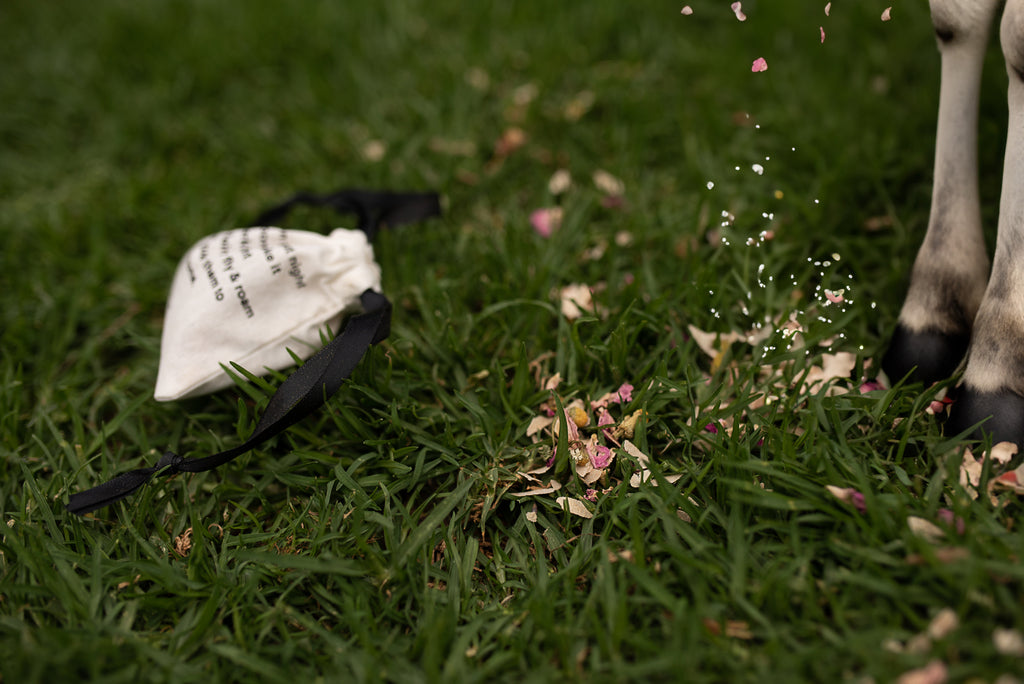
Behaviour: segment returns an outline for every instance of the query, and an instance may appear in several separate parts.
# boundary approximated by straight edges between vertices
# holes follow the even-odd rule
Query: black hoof
[[[910,375],[909,380],[913,382],[922,382],[927,385],[946,379],[953,375],[967,351],[970,335],[954,335],[932,331],[912,332],[900,323],[895,330],[888,350],[882,360],[882,367],[891,383],[895,383]]]
[[[992,445],[1004,441],[1013,442],[1020,446],[1024,445],[1024,398],[1008,390],[993,392],[979,392],[966,387],[959,387],[955,393],[955,399],[944,428],[945,433],[950,436],[962,433],[982,422],[981,426],[966,435],[970,439],[982,439],[986,436],[991,436]]]

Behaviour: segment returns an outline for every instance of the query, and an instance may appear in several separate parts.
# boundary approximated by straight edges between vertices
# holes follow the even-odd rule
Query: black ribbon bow
[[[363,312],[349,318],[337,336],[311,357],[285,380],[271,398],[264,413],[250,437],[240,445],[204,458],[188,459],[168,450],[154,466],[125,472],[98,486],[70,496],[66,509],[72,513],[83,515],[127,497],[156,475],[167,476],[182,472],[200,472],[219,467],[283,431],[322,406],[351,374],[370,346],[386,339],[390,330],[391,305],[386,296],[368,289],[360,297]],[[355,213],[359,218],[359,228],[371,239],[380,225],[395,226],[441,215],[440,203],[437,193],[398,193],[362,190],[342,190],[328,195],[299,194],[262,214],[253,223],[258,226],[279,221],[292,207],[303,204],[333,207],[342,213]]]

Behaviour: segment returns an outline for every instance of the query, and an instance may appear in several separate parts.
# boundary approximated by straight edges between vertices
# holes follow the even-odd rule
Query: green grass
[[[959,451],[923,411],[932,396],[918,387],[830,396],[799,389],[799,377],[822,359],[771,340],[754,347],[736,342],[715,368],[690,339],[687,325],[723,333],[796,312],[811,342],[834,337],[833,350],[856,352],[859,370],[883,349],[927,215],[939,63],[924,6],[898,7],[885,25],[873,3],[833,3],[746,2],[747,22],[738,24],[725,3],[695,0],[690,18],[674,3],[470,3],[399,0],[377,3],[38,2],[15,0],[0,5],[0,222],[5,242],[0,254],[0,510],[0,671],[3,681],[291,681],[588,680],[783,681],[888,680],[939,658],[956,681],[1020,672],[1021,660],[996,653],[993,629],[1024,626],[1021,505],[1011,494],[1002,508],[966,498],[957,482]],[[238,389],[167,405],[152,401],[166,291],[180,254],[207,233],[239,225],[298,189],[325,191],[344,186],[437,189],[445,194],[445,218],[380,234],[375,247],[396,312],[390,339],[371,353],[330,405],[269,444],[214,472],[161,480],[87,520],[64,513],[67,496],[172,450],[199,457],[244,440],[264,404]],[[651,483],[630,487],[637,463],[620,451],[588,520],[561,511],[552,497],[512,497],[528,485],[517,473],[543,463],[553,447],[565,494],[582,496],[563,445],[527,438],[526,426],[552,396],[534,373],[562,376],[556,400],[593,399],[629,381],[637,389],[616,417],[643,410],[633,442],[653,458]],[[1002,141],[1004,73],[996,47],[985,80],[982,165],[986,221],[994,226]],[[529,212],[553,203],[546,182],[558,167],[573,174],[562,228],[545,240],[530,230]],[[602,283],[599,314],[567,322],[552,292],[574,283]],[[963,518],[967,532],[933,545],[910,533],[908,515],[934,520],[943,507]],[[911,639],[947,606],[959,616],[959,630],[916,651],[896,653],[882,645]],[[625,182],[625,207],[609,210],[589,178],[601,168]],[[510,126],[524,130],[527,143],[497,164],[494,144]],[[287,226],[324,231],[339,219],[312,210],[293,215]],[[826,316],[817,287],[848,288],[844,313]],[[830,496],[824,486],[854,487],[865,495],[865,513]],[[576,121],[565,108],[586,90],[594,104]],[[744,428],[712,435],[703,426],[731,419]],[[776,238],[749,247],[745,241],[770,227]],[[386,146],[378,162],[364,155],[371,140]],[[892,225],[872,233],[863,224],[881,215]],[[766,391],[779,397],[760,409],[747,406]],[[191,549],[182,556],[175,541],[191,529]],[[756,56],[768,58],[768,72],[749,72]],[[714,239],[724,210],[736,219]]]

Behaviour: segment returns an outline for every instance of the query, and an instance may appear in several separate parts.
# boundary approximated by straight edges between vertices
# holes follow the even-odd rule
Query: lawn
[[[940,388],[865,386],[892,330],[929,205],[938,59],[924,2],[897,6],[883,23],[883,3],[855,2],[746,1],[741,23],[724,0],[673,3],[424,1],[266,3],[112,0],[89,3],[10,0],[0,5],[0,265],[0,510],[0,680],[5,682],[322,681],[889,681],[921,669],[956,680],[992,681],[1024,671],[1021,497],[1010,489],[963,486],[964,445],[942,434],[930,410]],[[343,187],[436,190],[444,195],[444,217],[382,231],[374,245],[394,314],[390,337],[372,350],[326,407],[271,441],[215,471],[156,480],[128,499],[83,518],[63,510],[69,495],[156,460],[166,448],[196,459],[244,441],[285,373],[198,398],[162,404],[152,400],[168,289],[179,257],[203,235],[239,226],[298,190],[324,192]],[[1005,115],[1005,70],[994,45],[984,80],[981,166],[985,222],[994,228]],[[283,225],[321,232],[355,220],[323,210],[300,210]],[[560,217],[548,235],[531,224]]]

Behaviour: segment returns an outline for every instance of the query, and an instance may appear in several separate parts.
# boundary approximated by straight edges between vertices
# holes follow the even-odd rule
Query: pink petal
[[[632,400],[632,392],[634,388],[631,384],[623,383],[617,391],[620,402],[627,403]]]
[[[875,380],[868,380],[861,384],[859,391],[862,393],[879,390],[884,390],[885,388],[883,385]]]
[[[955,528],[958,534],[963,535],[965,531],[965,521],[960,517],[956,516],[951,510],[943,508],[937,511],[937,517],[944,523]]]
[[[611,463],[614,457],[614,454],[610,448],[602,445],[597,445],[595,451],[596,453],[591,455],[591,464],[594,468],[601,469],[607,468]]]
[[[825,32],[823,28],[824,27],[819,27],[820,31],[820,37],[821,43],[824,43],[825,37]]]
[[[829,17],[831,6],[831,2],[828,2],[825,6],[824,11],[825,15]]]
[[[881,15],[881,21],[889,21],[891,18],[891,6],[886,8]]]
[[[687,5],[682,8],[681,13],[683,15],[692,15],[693,13],[693,9],[688,5]]]
[[[583,497],[589,501],[596,503],[597,499],[597,490],[591,488],[586,490],[586,491]]]
[[[755,73],[760,72],[766,71],[768,69],[766,60],[762,57],[759,57],[753,61],[751,71]]]
[[[737,19],[742,22],[746,20],[746,15],[742,12],[741,2],[733,2],[731,6],[732,11],[735,13]]]
[[[615,422],[609,411],[603,407],[598,410],[598,418],[597,423],[598,427],[606,425],[614,424]]]
[[[558,207],[552,207],[548,208],[540,208],[533,211],[530,215],[530,222],[536,232],[543,237],[547,238],[560,226],[562,217],[562,210]]]

